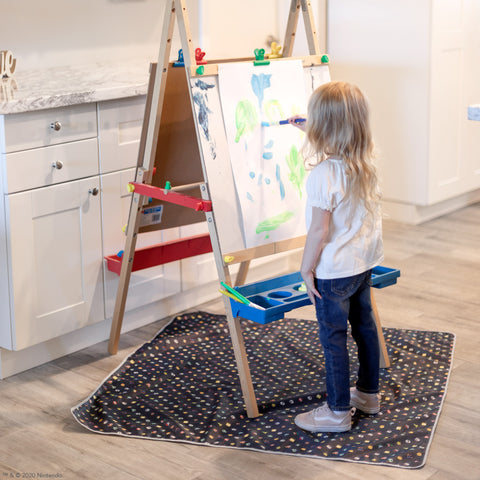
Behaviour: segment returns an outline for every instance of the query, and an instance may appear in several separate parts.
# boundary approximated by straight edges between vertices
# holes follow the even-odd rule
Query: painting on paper
[[[300,151],[304,141],[304,133],[290,125],[279,125],[278,122],[295,114],[302,114],[307,110],[303,68],[300,60],[273,62],[266,66],[254,66],[251,62],[219,65],[219,89],[232,168],[238,197],[241,209],[246,248],[305,235],[304,211],[305,207],[304,183],[307,174]]]

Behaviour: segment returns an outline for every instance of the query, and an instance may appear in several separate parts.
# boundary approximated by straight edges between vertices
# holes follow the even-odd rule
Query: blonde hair
[[[380,198],[376,170],[372,162],[374,158],[374,145],[370,128],[369,113],[369,107],[365,97],[357,86],[344,82],[337,81],[324,84],[314,91],[309,101],[306,128],[306,142],[302,150],[306,163],[311,167],[317,165],[330,156],[339,156],[344,160],[347,166],[347,174],[350,181],[349,192],[358,200],[363,200],[367,209],[372,210],[373,206]],[[311,161],[312,155],[316,159]]]

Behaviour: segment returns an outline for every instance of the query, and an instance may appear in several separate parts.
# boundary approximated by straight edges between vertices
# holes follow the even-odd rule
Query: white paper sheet
[[[234,179],[241,208],[246,248],[291,238],[305,234],[305,223],[304,219],[305,197],[304,182],[307,175],[300,152],[304,139],[304,133],[290,125],[262,126],[262,122],[275,123],[292,115],[306,113],[307,107],[303,68],[300,60],[274,62],[266,66],[255,66],[249,62],[219,65],[219,90]]]

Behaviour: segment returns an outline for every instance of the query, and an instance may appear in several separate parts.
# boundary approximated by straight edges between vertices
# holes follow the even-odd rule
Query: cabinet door
[[[480,44],[477,40],[480,17],[479,1],[454,2],[441,0],[432,3],[432,19],[430,25],[432,39],[430,43],[431,52],[430,75],[431,89],[430,108],[429,155],[429,205],[480,188],[480,146],[478,125],[472,125],[467,116],[467,106],[474,98],[480,98]]]
[[[140,96],[132,98],[102,102],[98,106],[99,143],[100,165],[101,173],[106,173],[120,170],[136,166],[144,114],[146,97]]]
[[[103,319],[103,285],[101,238],[99,178],[95,177],[10,195],[6,198],[7,224],[11,223],[7,242],[10,260],[9,271],[11,290],[11,349],[21,349],[67,333]]]
[[[125,248],[125,234],[121,229],[127,224],[131,200],[131,195],[127,190],[127,184],[134,179],[136,169],[131,169],[102,176],[103,247],[105,255],[114,255]],[[130,279],[126,305],[127,311],[156,301],[181,292],[180,262],[173,262],[167,264],[133,272]],[[105,264],[105,305],[107,318],[112,318],[120,276],[107,270]],[[178,238],[178,229],[165,230],[138,234],[136,249]]]
[[[182,276],[182,290],[187,290],[192,289],[209,282],[218,281],[218,274],[214,258],[213,253],[208,253],[181,260]],[[180,234],[182,238],[200,234],[208,233],[208,227],[206,221],[201,223],[193,224],[180,227]],[[236,273],[238,266],[235,265],[229,268],[231,273]]]

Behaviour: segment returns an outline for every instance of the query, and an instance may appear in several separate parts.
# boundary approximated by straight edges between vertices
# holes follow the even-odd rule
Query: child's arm
[[[300,270],[301,275],[305,283],[308,295],[313,304],[315,304],[315,296],[321,298],[320,294],[315,287],[314,282],[314,270],[317,265],[325,242],[328,234],[331,212],[317,207],[312,207],[312,221],[307,234]]]
[[[295,115],[291,117],[290,117],[287,119],[289,124],[294,126],[305,132],[305,129],[306,121],[299,122],[295,122],[295,120],[300,119],[304,120],[306,119],[306,115]]]

